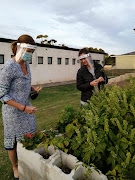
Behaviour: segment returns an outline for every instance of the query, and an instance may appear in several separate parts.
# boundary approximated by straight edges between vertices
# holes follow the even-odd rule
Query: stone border
[[[118,76],[114,78],[112,78],[108,80],[108,84],[114,83],[118,82],[123,81],[129,78],[130,76],[135,77],[135,73],[126,73],[126,74]]]
[[[48,159],[45,159],[41,156],[45,153],[45,149],[43,145],[37,149],[33,150],[27,150],[23,147],[21,143],[17,143],[18,164],[19,175],[19,179],[22,180],[83,180],[84,176],[86,172],[84,167],[82,166],[82,162],[77,163],[78,161],[76,157],[58,150],[54,150],[54,149],[53,145],[48,147],[48,151],[50,156]],[[98,172],[93,169],[95,168],[91,168],[92,172],[90,176],[89,175],[88,180],[107,180],[107,176],[103,175],[101,171]],[[61,166],[61,162],[62,160],[62,164],[66,166],[72,170],[69,174],[65,174],[59,167]],[[76,170],[75,169],[76,165],[79,165]]]
[[[48,87],[61,86],[65,85],[74,84],[76,83],[76,80],[71,80],[71,81],[57,82],[52,83],[42,84],[42,87]],[[35,86],[37,86],[36,84]]]

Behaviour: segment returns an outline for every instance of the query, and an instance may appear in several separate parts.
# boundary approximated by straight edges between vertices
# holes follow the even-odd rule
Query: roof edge
[[[60,49],[67,50],[78,51],[80,50],[76,48],[64,47],[54,45],[50,45],[37,43],[36,42],[37,46],[42,47],[51,48]],[[12,43],[13,41],[17,41],[16,40],[5,38],[1,38],[0,36],[0,42]],[[104,54],[107,54],[103,52],[90,51],[90,53]]]

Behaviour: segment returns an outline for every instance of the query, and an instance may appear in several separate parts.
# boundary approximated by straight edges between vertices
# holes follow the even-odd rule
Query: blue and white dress
[[[14,147],[15,140],[18,141],[23,137],[21,136],[27,133],[34,133],[37,129],[36,121],[35,116],[34,114],[29,114],[22,111],[10,105],[6,104],[3,103],[7,101],[8,101],[12,99],[21,104],[26,105],[31,105],[30,101],[31,85],[31,75],[29,65],[28,61],[27,63],[26,61],[28,76],[24,75],[24,74],[21,69],[20,65],[11,58],[11,59],[6,62],[1,69],[0,74],[0,100],[3,104],[2,107],[2,113],[4,129],[4,145],[6,149],[13,149]]]

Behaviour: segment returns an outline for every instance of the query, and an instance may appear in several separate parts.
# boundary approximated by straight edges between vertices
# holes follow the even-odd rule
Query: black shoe
[[[14,171],[12,169],[12,175],[13,173],[14,180],[19,180],[19,176],[18,178],[14,177]]]
[[[14,180],[19,180],[19,177],[17,178],[14,177]]]

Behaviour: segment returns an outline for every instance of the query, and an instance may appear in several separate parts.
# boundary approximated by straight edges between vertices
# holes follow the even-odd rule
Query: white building
[[[32,63],[31,61],[30,66],[32,77],[32,85],[41,84],[51,83],[60,82],[71,81],[76,79],[76,75],[79,68],[80,68],[80,64],[77,59],[78,59],[78,53],[79,49],[70,48],[66,47],[54,46],[55,45],[38,44],[37,42],[37,48],[32,57]],[[11,44],[14,40],[2,38],[0,38],[0,69],[4,63],[9,59],[12,57]],[[105,54],[100,52],[91,52],[91,56],[93,60],[95,60],[103,66],[105,61]]]

